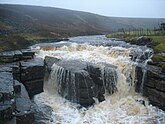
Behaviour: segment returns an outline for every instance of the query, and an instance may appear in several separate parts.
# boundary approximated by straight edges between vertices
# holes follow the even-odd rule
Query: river
[[[117,71],[118,79],[116,85],[118,91],[111,95],[109,95],[106,91],[105,96],[105,101],[99,103],[96,99],[95,104],[88,108],[82,107],[79,104],[73,103],[63,98],[58,94],[57,89],[58,89],[55,80],[55,70],[56,70],[55,66],[52,66],[52,70],[48,80],[45,80],[45,87],[44,92],[40,94],[35,96],[34,101],[37,107],[37,111],[41,111],[44,119],[40,119],[40,123],[53,124],[165,124],[165,112],[161,110],[154,106],[150,105],[147,99],[141,95],[144,92],[138,93],[135,92],[135,68],[137,64],[145,66],[152,56],[153,51],[145,46],[141,46],[131,45],[122,41],[114,39],[109,39],[102,35],[96,36],[85,36],[73,37],[68,40],[70,41],[63,41],[56,43],[51,43],[37,44],[31,47],[37,51],[36,57],[43,58],[43,59],[47,56],[51,56],[63,60],[76,60],[88,62],[96,64],[100,63],[104,63],[111,64],[117,67]],[[141,101],[145,102],[145,105],[140,102]],[[143,86],[141,86],[141,90],[143,90]]]

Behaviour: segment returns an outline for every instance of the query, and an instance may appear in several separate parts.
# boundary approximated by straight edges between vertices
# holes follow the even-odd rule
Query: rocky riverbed
[[[107,39],[103,36],[73,37],[69,41],[65,42],[42,44],[38,44],[31,47],[31,50],[20,50],[0,53],[1,68],[0,69],[0,103],[1,107],[0,112],[0,123],[33,124],[48,123],[52,124],[59,123],[69,124],[86,123],[115,123],[156,123],[161,124],[165,123],[165,115],[164,108],[165,104],[164,85],[164,73],[160,67],[155,67],[155,65],[147,64],[151,59],[153,52],[150,48],[126,44],[124,41],[118,41]],[[158,106],[154,108],[152,105]]]

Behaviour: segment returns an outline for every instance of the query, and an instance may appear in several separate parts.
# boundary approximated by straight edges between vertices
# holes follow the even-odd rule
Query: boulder
[[[79,103],[81,105],[86,107],[91,105],[95,102],[94,97],[98,99],[101,102],[106,99],[104,98],[105,90],[108,90],[111,95],[116,89],[117,78],[117,74],[115,69],[117,69],[113,67],[115,66],[103,64],[94,64],[82,61],[71,60],[67,61],[62,60],[55,63],[52,68],[52,73],[54,77],[54,81],[58,86],[58,91],[60,95],[69,100],[73,102]]]

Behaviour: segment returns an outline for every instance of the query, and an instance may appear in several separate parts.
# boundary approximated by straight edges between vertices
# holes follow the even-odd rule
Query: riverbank
[[[142,46],[146,45],[148,47],[152,48],[154,52],[152,59],[151,57],[152,61],[153,62],[150,62],[151,65],[155,65],[162,68],[162,71],[165,72],[165,36],[141,36],[141,37],[130,35],[115,35],[115,38],[118,38],[123,40],[127,42],[128,43]],[[108,38],[113,38],[114,34],[112,35],[113,34],[109,34],[105,36]]]
[[[152,105],[158,106],[160,108],[164,110],[165,110],[165,69],[165,36],[143,36],[139,37],[133,36],[128,36],[128,35],[123,37],[123,35],[116,37],[123,40],[127,42],[128,43],[137,45],[142,46],[146,46],[152,48],[154,53],[153,54],[151,58],[152,61],[148,61],[148,64],[144,67],[146,68],[141,67],[137,67],[136,72],[137,76],[136,83],[136,92],[140,92],[140,86],[143,86],[143,95],[147,97]],[[107,35],[107,37],[112,38],[111,35]]]
[[[61,36],[44,36],[32,34],[11,34],[9,35],[0,35],[0,52],[5,51],[11,51],[16,50],[25,49],[32,45],[39,43],[43,43],[58,42],[64,40],[68,40],[68,39]]]

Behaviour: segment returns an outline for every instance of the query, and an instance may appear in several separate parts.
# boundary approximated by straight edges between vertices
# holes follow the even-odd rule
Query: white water
[[[106,101],[99,103],[97,103],[89,108],[79,108],[79,105],[71,103],[68,101],[60,97],[56,91],[56,86],[54,82],[53,71],[49,79],[45,84],[45,92],[40,94],[35,97],[35,102],[40,106],[45,104],[53,108],[50,124],[165,124],[165,112],[157,108],[147,104],[147,100],[138,94],[137,95],[134,91],[135,63],[130,60],[129,54],[132,48],[114,47],[94,46],[86,44],[82,44],[72,43],[71,46],[65,46],[56,48],[46,49],[47,50],[41,49],[39,50],[37,56],[43,58],[46,56],[52,56],[60,59],[69,60],[78,60],[91,62],[96,64],[102,62],[112,64],[117,66],[118,79],[117,87],[119,91],[110,96],[107,94],[105,94]],[[146,106],[145,106],[135,100],[146,100]],[[42,106],[41,109],[42,111]]]

